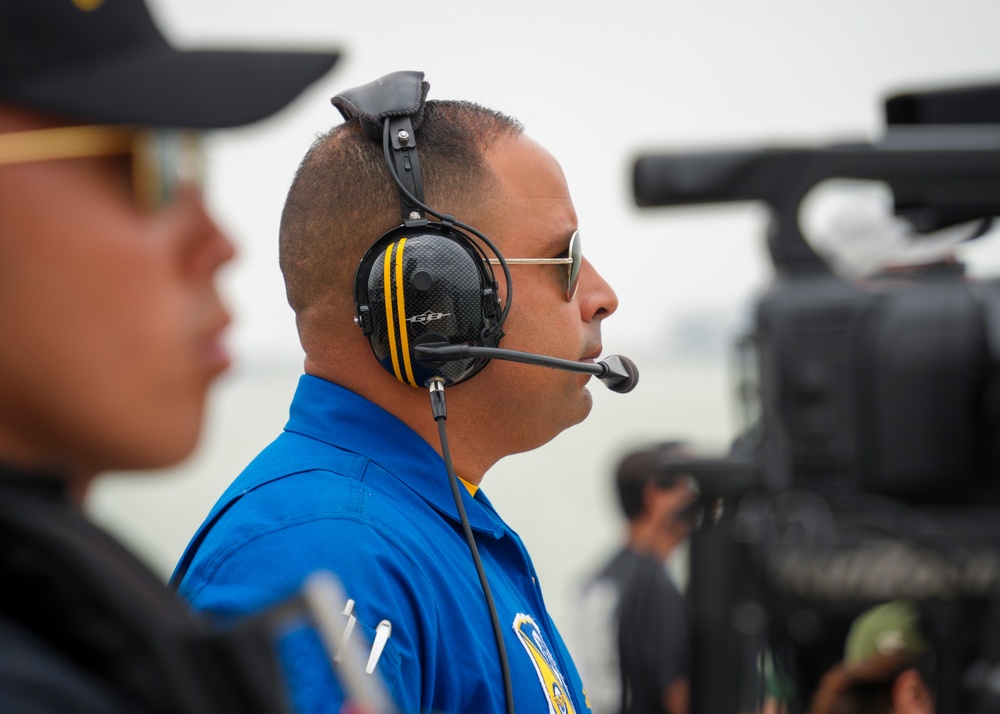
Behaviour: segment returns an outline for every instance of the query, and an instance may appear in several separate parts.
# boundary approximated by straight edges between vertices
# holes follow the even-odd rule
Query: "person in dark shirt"
[[[337,52],[179,51],[162,36],[145,4],[136,0],[0,0],[0,363],[0,677],[0,711],[24,713],[198,712],[282,712],[285,700],[266,628],[249,626],[217,633],[189,612],[160,579],[122,545],[85,518],[80,507],[93,477],[106,470],[162,468],[190,455],[200,432],[207,390],[230,363],[221,339],[230,317],[215,287],[218,270],[233,257],[234,247],[208,214],[198,187],[200,160],[197,130],[250,124],[281,109],[334,66]]]
[[[670,441],[639,449],[622,458],[614,476],[620,503],[628,525],[625,545],[584,586],[581,608],[581,630],[584,638],[581,667],[594,713],[649,714],[656,713],[687,714],[689,693],[688,621],[686,601],[665,566],[669,555],[688,537],[694,522],[695,493],[688,476],[667,470],[671,458],[687,458],[691,456],[682,442]]]

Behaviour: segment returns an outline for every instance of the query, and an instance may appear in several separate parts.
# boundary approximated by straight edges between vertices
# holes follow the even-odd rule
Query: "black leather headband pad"
[[[369,137],[381,144],[382,140],[383,120],[388,117],[408,116],[415,131],[421,122],[425,102],[430,86],[428,82],[423,81],[424,73],[419,71],[398,71],[384,76],[372,82],[342,92],[331,99],[331,103],[336,107],[347,121],[358,120]]]

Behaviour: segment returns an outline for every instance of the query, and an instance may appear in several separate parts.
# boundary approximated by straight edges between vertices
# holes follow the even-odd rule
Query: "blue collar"
[[[284,431],[302,435],[358,455],[373,462],[445,516],[457,522],[459,519],[444,461],[438,453],[419,435],[396,417],[363,397],[343,387],[315,376],[302,375],[290,408],[290,416]],[[460,482],[464,506],[471,525],[474,529],[500,537],[506,528],[480,488],[474,498]],[[430,403],[428,398],[427,420],[433,422]]]

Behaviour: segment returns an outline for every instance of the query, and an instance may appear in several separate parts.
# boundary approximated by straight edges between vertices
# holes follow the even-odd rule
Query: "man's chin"
[[[588,387],[584,386],[581,391],[581,396],[578,409],[576,411],[578,418],[570,424],[572,426],[583,422],[590,414],[593,408],[593,397]]]

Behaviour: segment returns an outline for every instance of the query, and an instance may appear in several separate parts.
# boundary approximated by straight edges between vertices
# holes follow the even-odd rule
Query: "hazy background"
[[[88,503],[91,514],[121,534],[165,579],[198,524],[230,480],[281,429],[301,366],[301,354],[277,265],[277,224],[285,193],[297,163],[315,136],[341,119],[328,100],[338,92],[400,69],[423,70],[431,85],[430,98],[467,98],[512,114],[562,162],[577,210],[588,256],[619,293],[620,311],[604,325],[605,352],[628,354],[641,370],[640,384],[630,395],[613,394],[594,383],[595,408],[589,420],[535,452],[508,458],[490,471],[482,487],[533,552],[551,611],[572,642],[571,594],[578,581],[616,546],[622,531],[608,477],[627,447],[653,439],[689,438],[708,452],[724,448],[738,423],[728,362],[730,340],[748,321],[753,298],[771,278],[763,238],[767,215],[759,205],[638,211],[632,204],[630,162],[645,151],[809,144],[878,137],[882,129],[881,99],[890,92],[968,82],[1000,81],[1000,4],[994,0],[845,0],[829,4],[798,0],[580,3],[513,0],[492,4],[452,0],[341,2],[325,0],[156,0],[151,4],[162,28],[178,46],[339,48],[344,56],[331,73],[285,111],[264,123],[211,136],[208,200],[220,222],[235,238],[240,254],[223,279],[236,320],[229,341],[237,363],[214,391],[204,438],[194,457],[178,468],[146,476],[110,475],[100,481]],[[979,272],[993,271],[1000,249],[987,239],[967,252]]]

